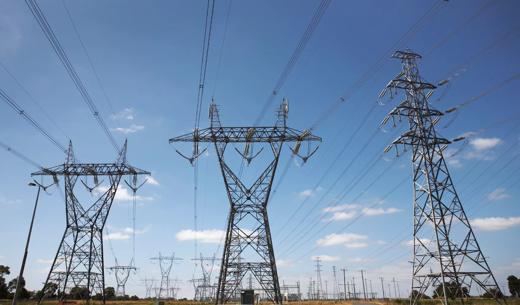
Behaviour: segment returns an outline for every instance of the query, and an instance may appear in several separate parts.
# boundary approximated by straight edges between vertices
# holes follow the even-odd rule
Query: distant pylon
[[[115,266],[109,267],[108,269],[114,272],[114,275],[116,279],[117,288],[116,291],[116,296],[119,296],[124,297],[126,294],[126,290],[125,288],[131,272],[136,270],[137,268],[131,265],[125,266],[118,265],[117,259],[116,262]]]
[[[163,256],[159,252],[159,256],[150,258],[150,260],[158,262],[160,268],[161,276],[160,285],[157,292],[156,297],[158,299],[166,299],[170,298],[171,293],[170,288],[170,274],[173,266],[176,261],[182,260],[182,258],[177,258],[174,253],[170,256]]]
[[[447,305],[449,296],[455,296],[462,304],[472,291],[472,284],[478,286],[491,295],[499,302],[500,289],[477,241],[454,186],[442,152],[452,142],[440,136],[434,127],[444,113],[431,107],[428,99],[437,87],[424,81],[419,74],[416,61],[422,56],[409,51],[396,51],[392,57],[401,60],[403,69],[386,87],[380,95],[381,98],[389,91],[393,97],[400,89],[405,93],[404,100],[390,112],[382,123],[386,123],[391,117],[394,123],[404,117],[409,122],[409,130],[393,141],[392,145],[399,154],[399,146],[412,148],[413,182],[414,187],[413,270],[411,304],[416,305],[426,292],[433,293]],[[384,151],[390,151],[390,146]]]
[[[318,300],[323,298],[323,290],[321,274],[322,269],[321,268],[322,266],[320,257],[318,256],[319,257],[315,257],[315,264],[316,270],[315,268],[316,276],[316,297]]]

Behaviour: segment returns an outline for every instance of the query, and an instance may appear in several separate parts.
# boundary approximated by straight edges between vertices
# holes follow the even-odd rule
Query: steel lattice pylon
[[[404,117],[408,120],[409,130],[396,139],[386,150],[387,152],[393,145],[399,154],[399,146],[411,147],[412,153],[414,196],[413,212],[414,216],[413,241],[413,270],[411,304],[417,304],[426,292],[432,292],[446,305],[450,296],[455,297],[463,303],[476,286],[493,296],[498,303],[500,292],[499,287],[477,241],[454,186],[443,155],[443,150],[452,142],[439,136],[434,127],[444,113],[431,107],[428,101],[436,86],[422,80],[419,74],[416,61],[422,56],[409,51],[396,51],[392,57],[402,60],[403,70],[387,84],[380,97],[390,92],[392,96],[400,90],[405,92],[405,99],[389,113],[383,122],[384,124],[391,118],[394,122]]]
[[[267,212],[267,205],[280,154],[284,142],[297,142],[292,152],[297,155],[302,142],[321,141],[321,138],[314,136],[308,131],[300,131],[286,126],[288,110],[288,104],[285,100],[279,109],[277,122],[274,126],[264,127],[225,127],[221,125],[218,110],[216,104],[212,103],[209,110],[210,122],[210,127],[170,139],[169,143],[178,142],[194,142],[194,157],[199,156],[198,142],[214,143],[217,154],[230,205],[230,214],[229,214],[217,291],[216,304],[223,304],[236,297],[244,276],[248,273],[252,274],[268,298],[274,303],[279,304],[282,300]],[[244,152],[239,154],[249,163],[259,154],[253,154],[251,144],[260,143],[269,147],[273,155],[267,166],[253,184],[249,187],[244,184],[239,176],[226,164],[225,151],[229,143],[241,143],[245,145]],[[254,258],[242,256],[247,250],[254,254]],[[246,229],[242,227],[246,223],[253,227]],[[304,162],[313,152],[304,158]],[[192,162],[194,158],[187,158]]]
[[[72,289],[82,289],[81,294],[88,302],[94,294],[100,294],[105,302],[104,290],[105,284],[103,246],[103,229],[121,178],[125,175],[141,175],[150,173],[126,164],[126,157],[127,143],[125,142],[116,163],[75,163],[72,144],[69,144],[67,159],[64,164],[32,173],[33,176],[51,176],[57,181],[59,175],[64,177],[65,187],[66,228],[50,270],[43,289],[44,293],[40,299],[39,304],[46,296],[56,294],[60,300],[64,300]],[[88,176],[93,177],[95,185],[89,189],[92,195],[97,195],[93,190],[101,184],[97,182],[98,177],[107,177],[109,181],[107,189],[99,191],[100,195],[96,196],[96,200],[86,209],[79,201],[75,194],[75,186],[78,179]],[[87,187],[86,182],[80,181]]]
[[[117,265],[107,268],[113,272],[116,279],[117,288],[116,291],[116,296],[123,297],[125,297],[126,293],[126,284],[132,271],[134,272],[138,269],[132,265],[124,266],[118,265],[117,261],[116,259],[116,264]]]

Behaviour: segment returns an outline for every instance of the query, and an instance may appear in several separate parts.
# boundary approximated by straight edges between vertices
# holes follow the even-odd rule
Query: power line
[[[202,107],[204,92],[205,83],[209,54],[209,50],[211,39],[212,27],[213,21],[215,0],[208,0],[207,4],[205,22],[204,35],[203,40],[201,62],[199,76],[199,84],[197,96],[197,101],[195,119],[195,130],[198,130],[200,122],[200,118]]]
[[[98,73],[94,65],[91,57],[83,41],[75,23],[71,13],[66,4],[66,0],[62,0],[63,6],[67,14],[69,20],[76,35],[85,54],[89,64],[93,72],[97,82],[110,109],[113,115],[115,112],[111,99],[110,99]]]
[[[49,24],[43,12],[35,0],[24,0],[30,10],[51,46],[66,70],[69,76],[99,125],[115,149],[119,151],[119,146],[105,122],[85,86],[68,57],[56,36],[52,28]]]
[[[21,83],[13,73],[0,61],[0,65],[4,70],[14,81],[23,92],[28,96],[30,101],[37,106],[39,110],[47,119],[61,134],[67,138],[70,138],[63,129],[59,127],[55,120],[49,115],[45,109],[33,96],[26,87],[21,84]]]
[[[43,169],[43,166],[36,162],[31,159],[18,151],[9,146],[1,141],[0,142],[0,146],[20,159],[32,165],[37,168],[42,169]]]
[[[225,23],[223,35],[222,40],[219,51],[217,66],[215,73],[215,78],[212,96],[214,97],[217,89],[217,84],[220,72],[221,64],[223,55],[223,51],[227,35],[230,16],[231,12],[232,2],[234,0],[228,0],[228,4],[226,12]]]
[[[258,125],[265,115],[267,111],[271,106],[274,100],[278,93],[285,83],[290,74],[294,68],[301,55],[321,20],[329,5],[332,0],[321,0],[320,4],[314,13],[314,14],[307,26],[305,31],[301,37],[296,47],[293,51],[290,58],[279,77],[271,93],[266,100],[262,109],[254,124],[255,126]]]
[[[386,62],[387,57],[390,53],[404,45],[413,38],[416,33],[423,27],[425,26],[427,21],[432,18],[446,1],[437,0],[404,34],[386,51],[375,61],[373,65],[358,78],[355,83],[348,88],[343,95],[338,98],[328,109],[323,112],[311,126],[311,130],[315,129],[325,121],[329,116],[333,114],[340,105],[351,99],[354,94],[379,71],[382,69]]]
[[[0,96],[10,107],[27,121],[49,140],[59,149],[66,154],[67,149],[56,139],[52,136],[35,120],[23,109],[4,91],[0,87]]]

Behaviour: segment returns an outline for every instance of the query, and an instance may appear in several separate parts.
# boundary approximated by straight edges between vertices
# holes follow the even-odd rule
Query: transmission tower
[[[129,265],[124,266],[118,265],[117,260],[115,266],[114,266],[107,268],[113,272],[116,279],[117,288],[116,291],[116,296],[120,296],[123,297],[127,294],[125,290],[126,284],[132,271],[134,272],[138,269],[136,267]]]
[[[413,181],[414,189],[413,270],[411,304],[417,304],[426,291],[436,291],[444,304],[448,303],[448,295],[456,295],[462,304],[472,290],[472,285],[480,287],[494,297],[499,302],[500,289],[481,250],[453,184],[443,154],[444,149],[452,142],[439,136],[434,127],[444,113],[431,107],[428,100],[436,87],[420,78],[416,61],[422,56],[409,51],[396,51],[392,57],[401,60],[404,69],[393,79],[380,94],[381,98],[389,91],[392,96],[401,90],[406,94],[404,100],[390,112],[383,122],[384,125],[391,117],[394,123],[404,117],[408,120],[409,130],[396,139],[385,151],[389,151],[393,145],[399,154],[399,147],[412,148]]]
[[[201,253],[200,256],[201,257],[192,259],[194,261],[199,261],[201,269],[202,274],[202,278],[194,279],[195,296],[195,300],[204,301],[213,300],[215,296],[216,286],[211,283],[211,278],[213,271],[214,266],[217,259],[214,254],[212,257],[203,257]],[[210,264],[205,264],[205,262],[210,262]]]
[[[154,286],[156,280],[154,279],[145,278],[141,281],[143,281],[145,286],[146,290],[145,298],[151,298],[152,296],[152,290]]]
[[[89,301],[94,294],[100,294],[105,302],[104,289],[105,285],[103,253],[103,230],[115,195],[119,184],[123,176],[149,175],[149,172],[131,166],[126,162],[127,141],[124,145],[115,163],[75,163],[72,143],[69,143],[66,162],[60,165],[33,173],[32,176],[52,176],[56,182],[59,176],[64,176],[66,219],[66,228],[43,288],[44,293],[40,299],[39,304],[46,297],[56,294],[60,300],[64,300],[72,288],[79,288],[84,289],[84,296]],[[94,198],[94,202],[86,207],[82,205],[76,196],[76,183],[79,179]],[[106,189],[100,187],[104,181],[98,182],[99,177],[108,177],[108,184]],[[87,183],[87,177],[93,178],[94,184],[91,188]]]
[[[160,270],[161,276],[160,285],[156,294],[156,298],[159,300],[164,299],[168,299],[170,294],[170,274],[175,261],[179,261],[183,258],[177,258],[174,253],[170,256],[162,256],[160,252],[158,256],[149,259],[158,263]]]
[[[316,297],[319,301],[322,297],[323,299],[323,291],[321,273],[322,269],[321,268],[322,266],[320,257],[319,256],[314,259],[316,266],[315,264],[316,270],[315,268],[316,276]]]
[[[264,127],[225,127],[221,125],[217,106],[212,102],[209,109],[210,127],[170,139],[169,143],[178,142],[194,142],[193,159],[199,155],[198,143],[214,143],[230,204],[230,212],[229,216],[218,285],[216,304],[222,304],[228,302],[237,292],[245,275],[250,272],[271,301],[279,305],[282,301],[267,212],[267,206],[279,158],[284,142],[295,142],[296,146],[291,150],[305,162],[316,150],[310,151],[304,156],[300,155],[300,146],[305,142],[321,141],[321,138],[314,136],[308,131],[300,131],[286,126],[288,111],[288,104],[285,99],[278,112],[278,120],[274,126]],[[251,186],[246,186],[230,167],[226,161],[225,153],[229,143],[234,144],[245,144],[242,152],[236,149],[248,165],[262,150],[253,153],[252,145],[255,143],[263,147],[267,146],[272,153],[272,158],[267,167]],[[250,255],[239,261],[239,256],[246,253]]]

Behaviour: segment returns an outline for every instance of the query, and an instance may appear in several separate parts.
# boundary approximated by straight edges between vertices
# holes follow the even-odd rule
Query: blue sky
[[[365,269],[375,288],[378,276],[399,279],[402,296],[409,288],[412,220],[411,207],[412,191],[409,153],[397,158],[390,152],[356,182],[403,126],[375,131],[380,122],[397,101],[386,101],[369,112],[385,84],[400,71],[400,62],[389,58],[394,47],[407,47],[424,55],[419,68],[424,78],[434,83],[449,78],[450,84],[438,90],[431,101],[441,111],[470,100],[457,114],[448,115],[438,124],[440,133],[450,139],[465,133],[469,140],[453,145],[447,154],[453,179],[482,248],[502,286],[507,275],[520,273],[518,237],[520,226],[519,190],[520,140],[518,94],[518,73],[520,68],[519,5],[518,1],[446,1],[401,43],[396,43],[436,1],[333,1],[295,67],[276,98],[276,105],[286,96],[290,102],[289,125],[299,129],[309,128],[327,108],[348,92],[353,94],[313,131],[324,139],[315,157],[303,166],[291,159],[287,147],[282,155],[278,178],[289,162],[286,178],[275,180],[276,194],[268,209],[281,281],[292,283],[299,279],[306,290],[309,277],[314,276],[312,256],[324,257],[324,276],[332,284],[332,266],[345,267],[359,280],[359,269]],[[175,153],[175,147],[189,153],[191,146],[169,145],[167,139],[190,131],[193,126],[206,1],[65,1],[110,100],[106,100],[60,0],[38,2],[117,140],[129,139],[128,157],[133,165],[153,172],[154,183],[148,183],[138,194],[136,262],[139,269],[127,285],[127,293],[144,295],[143,277],[159,277],[158,266],[148,258],[173,252],[185,260],[174,267],[172,277],[181,280],[181,296],[192,296],[189,281],[194,275],[194,256],[193,223],[193,169]],[[207,126],[207,108],[212,95],[220,106],[222,122],[229,125],[252,125],[318,5],[319,1],[278,1],[248,2],[217,1],[201,125]],[[63,144],[72,139],[78,159],[98,162],[115,160],[116,154],[80,97],[23,1],[8,0],[0,2],[0,61],[25,89],[21,88],[5,69],[0,69],[0,86]],[[2,150],[0,201],[0,262],[18,271],[35,192],[26,185],[35,167]],[[229,207],[214,152],[212,146],[199,161],[199,199],[198,210],[199,250],[206,255],[221,255],[220,239]],[[64,205],[57,189],[42,195],[26,270],[28,288],[40,290],[64,229]],[[0,112],[0,140],[47,167],[64,162],[64,155],[4,103]],[[112,265],[115,253],[121,263],[131,259],[131,197],[126,189],[120,189],[107,224],[111,239],[105,246],[106,264]],[[319,179],[346,144],[346,151],[319,184]],[[262,121],[267,125],[275,121],[274,103]],[[107,273],[107,285],[115,285],[113,274]],[[346,229],[341,229],[358,215],[363,216]],[[410,178],[385,197],[405,177]],[[230,154],[230,162],[238,163],[237,155]],[[335,219],[325,228],[323,219]],[[349,170],[334,184],[346,166]],[[227,8],[231,9],[226,33]],[[366,81],[356,86],[368,70]],[[342,208],[331,209],[332,203]]]

